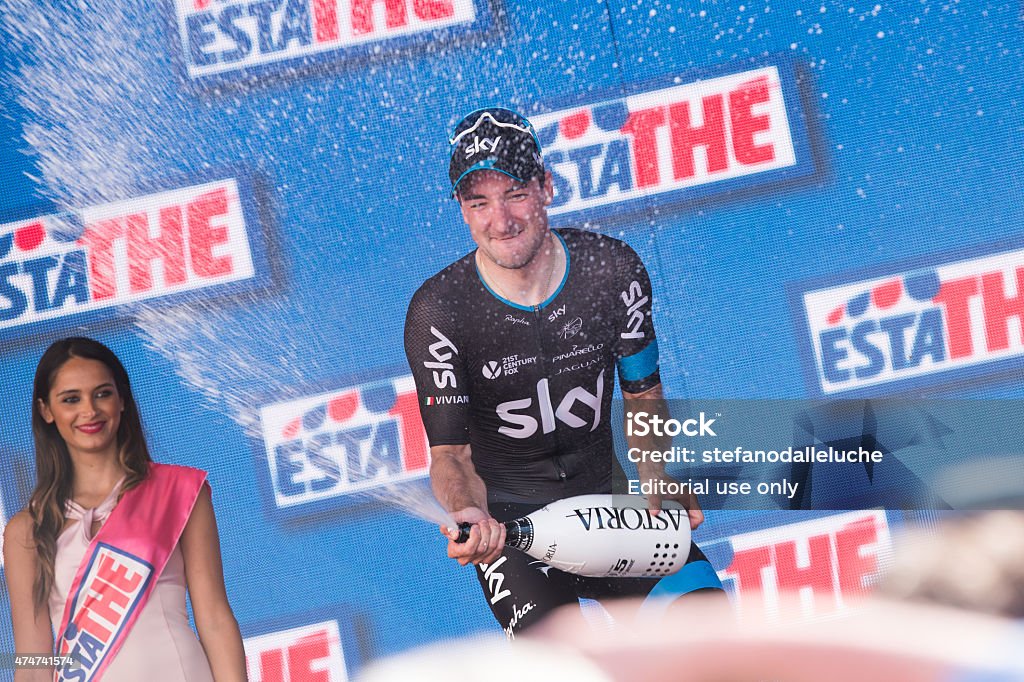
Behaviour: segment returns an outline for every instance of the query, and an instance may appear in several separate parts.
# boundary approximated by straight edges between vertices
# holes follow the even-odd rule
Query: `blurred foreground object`
[[[366,673],[358,677],[359,682],[457,682],[461,680],[487,682],[522,682],[530,679],[575,682],[614,682],[615,678],[603,671],[598,664],[569,647],[521,638],[513,643],[504,637],[486,640],[478,639],[439,643],[387,659],[368,668]],[[578,614],[580,609],[573,607]]]
[[[896,599],[945,605],[1006,618],[1024,619],[1024,511],[992,511],[943,521],[937,528],[922,528],[907,533],[903,538],[884,579],[878,588],[880,593]]]
[[[632,620],[637,604],[622,601],[609,608],[619,627],[605,630],[591,628],[576,608],[560,610],[514,644],[477,642],[441,645],[400,656],[372,667],[360,680],[368,682],[485,680],[491,682],[528,676],[551,680],[672,682],[770,679],[791,682],[861,682],[868,680],[911,682],[1007,681],[1024,679],[1024,633],[1016,622],[939,607],[867,599],[847,615],[826,621],[803,618],[798,601],[785,600],[778,612],[737,619],[724,600],[696,598],[659,620]]]

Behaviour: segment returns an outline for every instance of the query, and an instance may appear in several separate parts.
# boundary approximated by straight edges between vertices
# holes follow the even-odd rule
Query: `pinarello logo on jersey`
[[[866,388],[875,392],[911,379],[933,382],[972,372],[985,371],[1024,355],[1024,248],[969,259],[953,261],[801,293],[800,304],[806,323],[817,388],[823,394],[837,394]]]
[[[96,548],[72,602],[69,622],[61,637],[58,655],[75,657],[81,664],[81,668],[62,668],[55,677],[56,680],[76,680],[83,682],[95,679],[95,674],[109,654],[117,636],[133,616],[152,576],[154,566],[130,554],[101,542]]]
[[[250,237],[254,227],[248,222],[236,180],[222,180],[82,209],[78,212],[49,215],[0,225],[0,338],[18,335],[41,323],[105,310],[111,313],[128,304],[163,298],[190,291],[245,281],[254,286],[256,273]]]
[[[732,536],[722,543],[708,543],[705,550],[715,565],[726,565],[718,573],[726,589],[730,591],[741,612],[763,609],[771,613],[777,609],[781,593],[798,594],[805,615],[812,617],[827,616],[848,607],[871,590],[891,556],[892,544],[886,513],[878,509],[834,515]]]
[[[187,72],[192,79],[284,61],[307,60],[316,56],[343,58],[380,49],[381,44],[413,39],[436,39],[439,29],[480,29],[482,8],[477,6],[482,0],[236,0],[176,0],[176,10]]]
[[[813,171],[805,143],[798,145],[792,127],[803,125],[793,88],[783,85],[780,66],[768,66],[735,74],[641,92],[626,97],[531,117],[543,147],[545,160],[553,175],[556,196],[549,210],[553,217],[654,196],[674,199],[736,188],[736,183],[721,182],[746,178],[749,183],[764,182],[784,172],[791,176]],[[799,140],[807,138],[801,128]]]
[[[429,468],[429,451],[425,432],[419,413],[418,399],[413,378],[406,376],[347,388],[306,398],[266,406],[260,410],[266,461],[275,509],[283,512],[308,510],[311,504],[326,501],[339,503],[351,494],[425,476]]]
[[[348,678],[339,625],[336,619],[285,629],[245,638],[244,643],[249,682],[305,682],[315,680],[319,682],[345,682]]]

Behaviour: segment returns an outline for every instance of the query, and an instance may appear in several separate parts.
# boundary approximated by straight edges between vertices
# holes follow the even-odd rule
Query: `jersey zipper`
[[[549,377],[543,340],[542,325],[543,318],[540,305],[533,306],[535,329],[535,336],[538,354],[538,362],[541,366],[541,372],[543,377],[548,378],[550,387],[550,377]],[[567,472],[559,455],[555,454],[552,458],[553,463],[560,481],[564,484],[567,479]],[[555,430],[547,437],[554,440],[554,448],[556,452],[560,451],[560,445],[558,437],[558,430],[556,425]]]

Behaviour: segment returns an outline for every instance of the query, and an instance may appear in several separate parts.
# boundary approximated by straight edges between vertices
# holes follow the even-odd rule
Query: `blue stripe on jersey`
[[[657,583],[645,599],[640,608],[641,616],[658,616],[673,602],[673,598],[701,589],[723,589],[722,583],[714,569],[707,560],[699,560],[685,564],[677,573],[666,576]]]
[[[626,381],[637,381],[648,377],[658,369],[659,358],[657,338],[655,339],[641,351],[633,355],[619,359],[618,364],[620,379]]]
[[[569,269],[571,264],[570,257],[570,253],[563,237],[553,230],[552,231],[561,243],[565,254],[566,262],[566,268],[562,279],[558,287],[553,294],[537,306],[538,309],[542,309],[549,305],[560,293],[566,284],[569,274]],[[526,311],[531,311],[535,309],[530,306],[523,306],[503,297],[491,288],[484,279],[478,266],[475,266],[478,277],[481,283],[488,292],[503,303],[519,310]]]

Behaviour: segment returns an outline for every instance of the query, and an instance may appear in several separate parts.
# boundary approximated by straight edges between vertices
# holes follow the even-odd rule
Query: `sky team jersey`
[[[612,468],[618,465],[613,453],[610,411],[616,365],[622,389],[639,393],[660,383],[657,345],[651,313],[651,285],[642,261],[628,245],[612,238],[578,230],[555,231],[567,253],[567,271],[555,294],[536,307],[517,306],[489,288],[478,273],[474,251],[426,281],[412,298],[406,318],[405,349],[415,379],[421,413],[431,446],[470,444],[475,468],[486,484],[490,502],[546,502],[578,494],[610,491]]]

